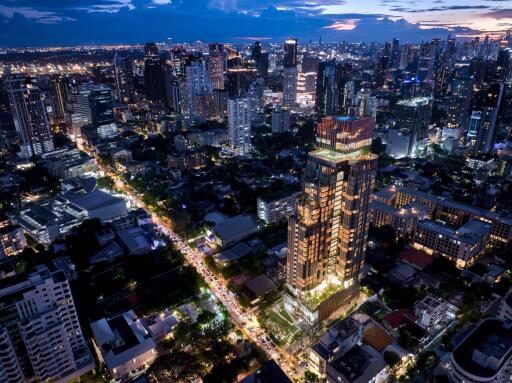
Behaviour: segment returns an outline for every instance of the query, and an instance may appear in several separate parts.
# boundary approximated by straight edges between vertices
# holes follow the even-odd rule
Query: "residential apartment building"
[[[1,382],[18,383],[22,381],[50,381],[58,383],[68,382],[93,369],[94,361],[82,334],[68,281],[62,271],[50,272],[44,265],[36,272],[29,274],[19,274],[3,280],[0,289],[0,343],[6,348],[0,357],[0,363],[4,368],[0,369]]]
[[[344,303],[358,293],[358,284],[364,262],[369,222],[369,198],[374,184],[377,159],[369,150],[372,140],[374,121],[372,117],[325,117],[317,126],[316,133],[317,149],[309,153],[308,159],[303,178],[303,194],[299,196],[295,214],[289,218],[288,235],[288,261],[287,284],[291,293],[285,297],[285,307],[292,313],[302,317],[310,323],[325,319]]]

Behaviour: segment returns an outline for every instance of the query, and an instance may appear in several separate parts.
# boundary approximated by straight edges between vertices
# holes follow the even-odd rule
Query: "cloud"
[[[461,5],[453,5],[451,6],[434,7],[425,9],[408,8],[404,7],[396,7],[390,9],[396,12],[417,13],[437,12],[454,11],[474,10],[483,9],[490,9],[490,6],[480,5],[471,6]]]
[[[445,37],[450,31],[457,30],[463,33],[471,30],[459,24],[410,23],[398,14],[375,12],[343,12],[345,1],[332,0],[133,0],[3,0],[0,10],[0,46],[35,46],[91,44],[140,43],[172,37],[176,42],[207,41],[246,41],[258,36],[279,41],[294,35],[302,41],[321,38],[325,41],[386,41],[396,37],[408,42],[416,42],[436,37]],[[467,6],[441,7],[454,10],[467,9],[483,9]],[[382,0],[388,2],[397,0]]]
[[[494,9],[491,11],[485,13],[484,16],[496,19],[507,19],[512,18],[512,9],[509,9],[504,8],[500,9]]]

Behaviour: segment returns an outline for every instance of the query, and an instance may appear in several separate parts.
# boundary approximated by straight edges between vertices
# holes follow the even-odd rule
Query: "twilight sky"
[[[512,0],[348,0],[108,0],[0,0],[0,47],[43,46],[86,44],[131,43],[142,43],[148,40],[161,40],[171,36],[176,42],[207,41],[239,41],[257,38],[263,40],[282,40],[289,36],[296,36],[302,40],[318,40],[319,36],[325,41],[383,41],[396,37],[405,42],[416,42],[434,37],[446,37],[448,33],[460,36],[471,36],[486,33],[492,34],[512,28]]]

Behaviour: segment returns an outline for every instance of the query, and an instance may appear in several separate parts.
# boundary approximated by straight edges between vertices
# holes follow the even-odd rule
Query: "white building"
[[[228,121],[230,145],[236,154],[243,155],[247,154],[252,150],[251,137],[251,121],[253,112],[253,103],[251,98],[245,97],[238,97],[236,98],[232,98],[228,100]]]
[[[50,381],[58,383],[68,382],[93,369],[94,362],[81,331],[68,280],[62,271],[51,272],[45,267],[41,267],[38,272],[27,275],[17,275],[4,280],[0,294],[0,304],[2,308],[2,315],[0,319],[0,342],[6,349],[0,356],[0,380],[4,383],[18,383],[22,381]],[[13,348],[14,343],[17,347]]]
[[[156,344],[150,333],[133,311],[130,310],[116,317],[110,318],[104,318],[90,324],[94,337],[94,343],[98,357],[106,366],[114,379],[127,377],[132,370],[142,371],[148,368],[151,363],[156,359],[157,355]]]
[[[272,111],[272,133],[282,133],[290,131],[290,112],[285,109],[278,108],[278,109]]]
[[[257,212],[258,218],[266,222],[267,224],[274,223],[285,220],[294,213],[294,209],[296,200],[301,193],[302,192],[296,192],[294,193],[289,193],[282,195],[272,195],[260,197],[257,200]]]

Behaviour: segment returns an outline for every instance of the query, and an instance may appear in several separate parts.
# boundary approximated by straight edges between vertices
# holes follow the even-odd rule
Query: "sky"
[[[324,41],[386,41],[396,37],[405,42],[418,42],[436,37],[445,37],[450,33],[461,38],[485,34],[497,35],[512,27],[512,0],[277,0],[273,1],[267,0],[0,0],[0,47],[53,46],[99,44],[143,43],[147,41],[161,41],[170,37],[176,42],[210,41],[239,42],[257,39],[264,41],[281,41],[290,36],[298,37],[302,41],[317,41],[320,37]]]

